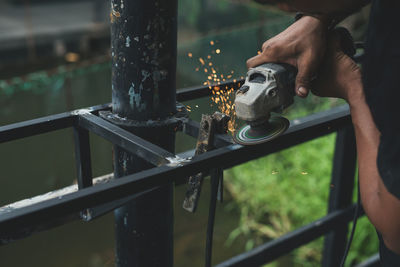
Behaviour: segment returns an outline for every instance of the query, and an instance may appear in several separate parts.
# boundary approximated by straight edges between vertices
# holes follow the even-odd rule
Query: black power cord
[[[211,187],[211,191],[209,211],[208,220],[206,240],[205,266],[206,267],[211,267],[212,259],[212,247],[214,227],[215,221],[215,217],[217,200],[219,185],[222,187],[222,186],[223,185],[219,183],[222,183],[222,179],[220,179],[223,174],[223,170],[221,169],[214,169],[211,174],[210,181]]]
[[[358,185],[357,192],[357,199],[356,208],[353,219],[353,224],[351,232],[349,238],[348,242],[347,242],[345,251],[341,262],[340,267],[344,267],[345,262],[349,252],[354,235],[356,227],[357,222],[359,215],[361,205],[360,192],[360,185],[359,178],[358,176],[357,187]]]

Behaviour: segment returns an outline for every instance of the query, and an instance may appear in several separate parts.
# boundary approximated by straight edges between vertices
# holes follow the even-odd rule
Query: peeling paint
[[[87,109],[79,109],[72,111],[71,112],[72,115],[81,115],[90,114],[93,109],[89,109],[89,108]]]
[[[127,159],[125,159],[127,158],[123,159],[122,165],[124,172],[127,172]]]
[[[134,90],[135,86],[134,83],[131,83],[130,89],[129,89],[128,93],[130,97],[130,105],[133,110],[134,107],[134,102],[135,94]]]
[[[141,94],[143,90],[143,86],[144,85],[140,84],[138,93],[135,92],[135,86],[132,82],[129,90],[128,93],[130,97],[130,102],[129,102],[132,109],[136,109],[135,108],[140,112],[145,110],[146,108],[146,103],[143,103],[141,100]]]
[[[190,161],[190,160],[186,158],[182,158],[178,156],[174,156],[176,157],[169,157],[165,158],[170,162],[166,165],[170,167],[178,167],[183,165],[183,163],[191,162]]]
[[[115,22],[115,18],[119,18],[121,17],[121,13],[116,10],[115,11],[115,7],[117,7],[117,4],[115,4],[111,3],[111,8],[110,19],[111,23],[114,23]]]
[[[147,71],[145,70],[142,70],[142,78],[143,76],[142,81],[143,82],[152,75]]]
[[[126,39],[125,45],[128,49],[130,46],[131,40],[129,36],[127,36]]]

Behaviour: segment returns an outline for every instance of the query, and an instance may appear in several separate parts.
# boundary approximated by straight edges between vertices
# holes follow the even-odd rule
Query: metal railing
[[[207,96],[215,89],[207,86],[182,89],[175,94],[177,26],[177,1],[141,0],[124,2],[113,0],[111,6],[112,93],[113,111],[110,104],[92,107],[0,127],[0,143],[6,142],[67,128],[73,128],[78,187],[70,187],[0,208],[0,246],[33,234],[78,219],[89,221],[116,209],[116,261],[119,266],[172,266],[172,183],[181,183],[189,176],[215,169],[222,175],[222,170],[288,148],[333,132],[338,132],[332,177],[328,214],[316,221],[279,238],[219,264],[218,266],[258,266],[272,261],[286,253],[325,234],[323,266],[338,266],[345,247],[348,223],[354,214],[355,208],[352,202],[356,158],[355,143],[348,106],[343,106],[292,121],[289,129],[277,139],[255,146],[244,146],[233,143],[229,135],[216,134],[214,140],[216,149],[194,156],[194,150],[179,154],[172,153],[176,130],[197,138],[200,123],[186,118],[184,105],[175,107],[175,103]],[[114,179],[110,176],[93,179],[89,137],[90,131],[112,143],[114,148]],[[210,215],[207,247],[211,249],[215,203],[210,208]],[[219,88],[238,88],[243,80],[237,82],[229,81],[218,85]],[[211,250],[206,252],[206,266],[211,266]],[[133,219],[128,226],[124,224],[125,214],[130,214]],[[132,234],[138,225],[140,234]],[[149,206],[153,212],[147,212]]]
[[[355,207],[352,201],[356,157],[354,136],[348,106],[342,106],[292,121],[289,129],[280,137],[269,142],[255,146],[243,146],[233,143],[229,135],[217,135],[215,139],[216,149],[192,158],[193,151],[175,155],[99,117],[99,112],[110,110],[110,104],[105,104],[0,127],[0,143],[72,127],[74,131],[76,152],[76,164],[78,171],[78,191],[35,203],[26,202],[22,207],[14,208],[12,203],[0,210],[0,244],[4,245],[10,242],[29,235],[82,217],[86,220],[90,220],[97,216],[90,211],[101,205],[111,204],[109,211],[125,203],[127,198],[132,199],[138,194],[142,194],[170,182],[182,182],[186,177],[215,168],[227,169],[240,164],[334,132],[338,132],[334,160],[328,214],[318,220],[279,238],[219,264],[218,266],[258,266],[272,261],[296,248],[326,234],[323,266],[336,266],[342,255],[346,239],[348,224],[353,216]],[[111,179],[106,183],[102,183],[92,186],[89,132],[94,133],[151,163],[155,167],[118,179]],[[177,94],[178,101],[184,101],[206,96],[211,92],[208,86],[180,90]],[[182,119],[177,130],[196,138],[199,131],[199,123],[188,119]],[[223,85],[237,88],[243,81],[234,82],[230,81]]]

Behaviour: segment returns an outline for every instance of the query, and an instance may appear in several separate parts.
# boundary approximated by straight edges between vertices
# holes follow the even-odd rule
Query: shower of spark
[[[223,85],[220,84],[232,78],[234,74],[233,70],[226,74],[220,73],[218,68],[212,60],[212,56],[221,56],[222,52],[221,48],[216,48],[218,41],[210,41],[211,53],[205,57],[199,57],[197,61],[201,64],[195,68],[196,72],[203,70],[205,77],[205,82],[203,82],[203,85],[207,85],[212,92],[211,101],[218,107],[219,111],[231,117],[231,119],[228,125],[228,129],[232,134],[235,130],[236,126],[236,117],[234,101],[234,88]],[[192,58],[193,57],[192,53],[188,53],[188,57]],[[233,81],[235,83],[238,81],[234,78]]]

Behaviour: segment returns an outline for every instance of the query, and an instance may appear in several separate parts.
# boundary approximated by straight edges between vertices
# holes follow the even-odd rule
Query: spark
[[[228,130],[232,133],[235,131],[236,125],[235,107],[233,99],[234,99],[234,88],[227,86],[220,88],[221,81],[225,81],[225,78],[231,79],[233,75],[234,71],[232,70],[225,74],[220,73],[219,69],[211,60],[212,56],[210,54],[218,54],[222,53],[220,48],[211,50],[211,53],[204,58],[200,57],[198,59],[201,65],[195,68],[196,71],[203,70],[205,74],[206,81],[202,84],[206,86],[211,90],[211,106],[216,106],[220,112],[232,117],[228,124]],[[210,41],[210,45],[213,45],[217,42],[213,41]],[[192,111],[192,108],[188,106],[188,111]],[[236,79],[232,81],[237,83]],[[194,107],[198,108],[198,104]]]
[[[199,60],[202,65],[205,65],[205,62],[200,56]]]
[[[65,60],[70,63],[76,62],[80,60],[80,55],[76,53],[75,53],[70,52],[65,55]]]

